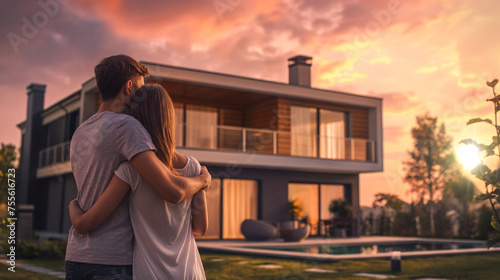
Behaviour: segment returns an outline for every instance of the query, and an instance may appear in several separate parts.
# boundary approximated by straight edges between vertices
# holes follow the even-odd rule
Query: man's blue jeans
[[[109,265],[93,264],[81,263],[77,262],[65,261],[66,280],[74,280],[109,279],[117,280],[120,279],[129,280],[133,279],[132,265],[125,266],[117,265]]]

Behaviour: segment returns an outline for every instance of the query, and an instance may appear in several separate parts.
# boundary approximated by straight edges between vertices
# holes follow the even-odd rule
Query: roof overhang
[[[140,62],[149,68],[151,79],[181,81],[193,84],[198,84],[243,91],[244,92],[264,93],[271,95],[289,98],[302,99],[315,101],[366,107],[371,108],[382,107],[382,99],[380,98],[342,92],[319,89],[276,82],[255,79],[218,73],[171,66],[148,62]]]

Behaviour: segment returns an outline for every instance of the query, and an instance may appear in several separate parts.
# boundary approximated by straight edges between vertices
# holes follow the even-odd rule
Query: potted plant
[[[295,200],[289,201],[287,205],[288,214],[289,214],[291,220],[298,220],[302,215],[303,211],[302,207],[297,200],[296,198]]]
[[[350,204],[347,200],[343,199],[335,199],[330,202],[329,207],[329,212],[332,213],[333,217],[336,218],[350,218],[352,214],[352,208]]]
[[[303,209],[302,206],[297,199],[287,202],[287,211],[289,215],[290,220],[281,222],[280,229],[281,237],[285,240],[283,241],[299,242],[304,239],[308,237],[310,233],[311,227],[309,224],[299,225],[299,221],[304,217]]]
[[[335,237],[346,237],[346,226],[352,222],[351,220],[352,212],[352,208],[350,204],[347,200],[343,199],[335,199],[330,202],[329,207],[329,211],[333,216],[333,232]]]
[[[299,202],[295,199],[296,200],[292,200],[287,203],[287,211],[289,215],[290,220],[288,221],[284,221],[282,224],[282,228],[287,229],[294,229],[298,227],[298,222],[301,217],[303,214],[303,209]]]

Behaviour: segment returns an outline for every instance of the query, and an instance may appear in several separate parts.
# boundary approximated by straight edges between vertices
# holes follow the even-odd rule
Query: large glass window
[[[300,156],[313,157],[317,156],[317,112],[316,108],[312,108],[296,106],[291,106],[291,155],[296,156]]]
[[[71,140],[72,137],[74,133],[78,127],[79,126],[79,122],[80,110],[76,110],[69,114],[69,126],[68,124],[69,133],[67,137],[69,137],[70,138],[66,140]]]
[[[318,157],[332,159],[346,159],[346,126],[345,113],[337,111],[307,107],[297,106],[291,106],[291,125],[290,129],[291,135],[291,155],[295,156]],[[319,155],[318,152],[318,133],[319,135]]]
[[[59,144],[65,141],[65,117],[62,117],[50,123],[46,126],[47,128],[47,147],[48,147]]]
[[[220,214],[221,214],[220,210],[221,190],[221,179],[214,178],[211,185],[208,190],[207,195],[208,226],[208,230],[202,238],[213,239],[218,239],[220,236]]]
[[[318,234],[318,225],[320,220],[326,220],[332,218],[329,211],[329,205],[332,200],[340,198],[344,198],[344,185],[324,184],[288,183],[288,200],[291,201],[296,200],[303,209],[303,213],[308,219],[311,225],[311,235],[315,235]]]
[[[217,149],[217,109],[211,107],[187,104],[186,107],[186,140],[185,138],[186,147],[210,149]]]
[[[76,110],[52,122],[47,124],[44,128],[46,131],[46,146],[48,147],[53,146],[70,140],[73,134],[77,128],[79,124],[79,110]]]
[[[175,115],[176,119],[175,136],[175,143],[177,147],[181,147],[185,144],[183,143],[184,135],[184,109],[183,104],[179,103],[174,103]]]
[[[342,112],[320,109],[320,158],[337,159],[345,159],[345,126],[344,113]]]
[[[210,239],[217,239],[221,237],[225,239],[239,239],[244,238],[240,230],[242,222],[246,219],[258,219],[258,183],[254,180],[230,179],[220,179],[214,178],[210,187],[207,193],[207,197],[209,226],[205,235],[197,238]]]
[[[344,197],[344,187],[343,185],[339,185],[321,184],[320,187],[320,194],[321,192],[320,201],[320,218],[323,220],[331,219],[332,215],[329,211],[329,206],[331,201],[337,199],[343,199]]]
[[[308,219],[312,226],[311,231],[311,235],[317,235],[317,229],[318,219],[318,185],[316,184],[306,184],[290,183],[288,186],[288,197],[289,201],[296,200],[298,204],[302,207],[303,213]]]
[[[240,229],[242,222],[246,219],[257,219],[258,211],[257,207],[258,203],[258,190],[257,183],[255,180],[225,179],[223,179],[223,239],[230,239],[241,238],[245,237],[241,233]]]

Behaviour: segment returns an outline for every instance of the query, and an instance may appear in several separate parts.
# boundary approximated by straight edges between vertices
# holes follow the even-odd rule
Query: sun
[[[457,150],[457,155],[458,159],[465,168],[470,169],[471,169],[480,164],[479,152],[477,147],[473,145],[461,145]]]

